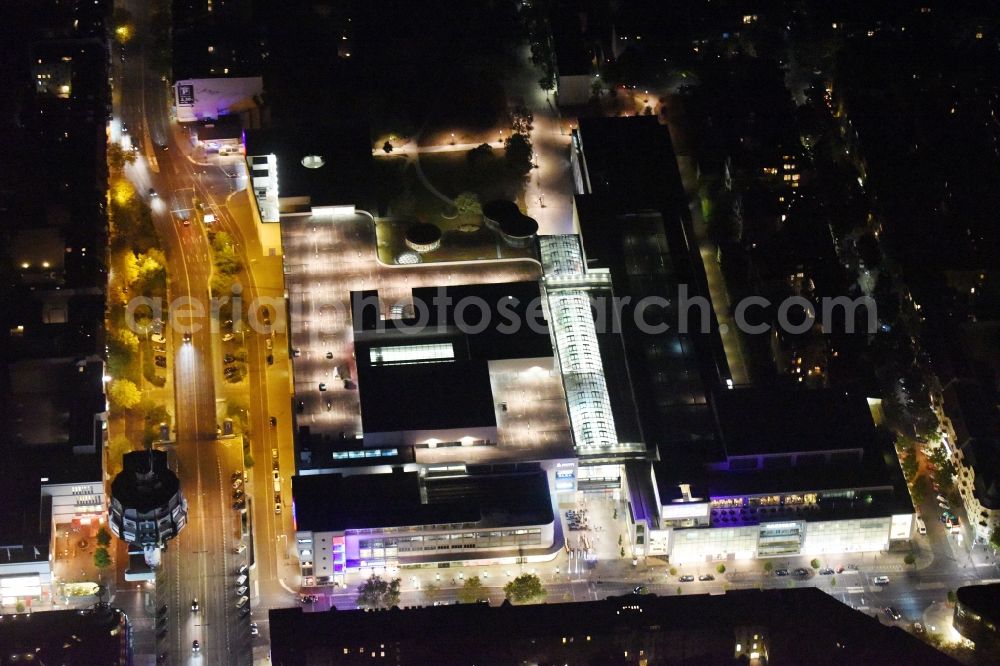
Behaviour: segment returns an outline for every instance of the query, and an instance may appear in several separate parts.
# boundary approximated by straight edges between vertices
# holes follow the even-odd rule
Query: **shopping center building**
[[[452,564],[457,565],[525,562],[551,559],[561,547],[546,472],[540,465],[526,464],[481,469],[408,472],[398,469],[390,473],[349,475],[335,474],[296,476],[293,481],[296,540],[301,571],[306,585],[342,583],[347,572],[368,568]]]
[[[654,117],[582,120],[573,140],[575,234],[538,237],[535,258],[389,266],[379,261],[374,219],[342,180],[335,193],[316,183],[340,168],[335,147],[304,154],[305,145],[273,134],[257,134],[246,146],[261,223],[279,222],[285,273],[295,394],[296,472],[293,488],[298,560],[307,585],[340,583],[349,572],[383,567],[551,560],[567,543],[557,508],[575,505],[584,493],[611,498],[625,511],[631,553],[682,562],[878,550],[906,545],[913,529],[913,511],[892,446],[878,435],[864,396],[834,392],[734,388],[715,317],[668,131]],[[683,300],[701,297],[707,305],[685,313]],[[535,324],[504,329],[511,318]]]

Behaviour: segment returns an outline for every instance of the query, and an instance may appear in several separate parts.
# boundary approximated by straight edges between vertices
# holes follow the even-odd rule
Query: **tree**
[[[459,214],[477,216],[482,214],[482,207],[478,195],[472,192],[462,192],[454,200],[455,206]]]
[[[101,527],[98,531],[96,537],[96,541],[99,547],[107,548],[111,542],[111,534],[105,527]]]
[[[505,159],[508,166],[513,172],[520,176],[526,175],[532,167],[532,162],[533,152],[531,142],[525,135],[519,134],[514,134],[505,141]]]
[[[488,600],[488,595],[478,576],[472,576],[465,581],[457,596],[460,603],[475,603],[481,600]]]
[[[504,588],[505,597],[514,604],[537,602],[543,600],[547,593],[543,587],[540,580],[537,575],[526,573],[520,575],[505,585]]]
[[[717,573],[721,575],[725,573],[726,571],[726,567],[724,564],[720,563],[716,568]]]
[[[22,613],[24,612],[26,608],[24,602],[20,600],[18,600],[15,605],[15,609],[16,613]]]
[[[922,503],[926,495],[928,488],[928,479],[924,476],[920,476],[916,478],[911,487],[911,493],[914,503],[918,505]]]
[[[953,604],[955,603],[957,598],[954,590],[948,590],[947,595],[947,600],[948,602]]]
[[[676,567],[671,567],[669,570],[669,574],[672,576],[676,575],[677,574],[677,570]]]
[[[819,569],[821,565],[820,561],[815,558],[811,560],[810,565],[813,569]]]
[[[94,557],[94,565],[100,569],[104,569],[111,565],[111,557],[106,547],[99,547],[95,550]]]
[[[126,379],[114,379],[108,386],[108,398],[113,408],[124,410],[128,410],[133,408],[139,404],[141,400],[141,393],[137,386],[131,381]]]
[[[395,578],[390,581],[383,580],[380,576],[373,574],[357,588],[359,595],[356,601],[358,607],[368,609],[388,609],[398,605],[400,597],[400,578]]]
[[[429,583],[421,589],[426,600],[432,603],[440,597],[440,589],[435,583]]]
[[[511,128],[515,133],[528,134],[532,128],[534,118],[532,113],[528,108],[523,105],[517,105],[511,110],[510,115]]]
[[[909,565],[914,565],[916,561],[916,556],[912,553],[907,553],[904,557],[904,564]]]
[[[764,572],[766,573],[770,573],[773,569],[773,563],[770,561],[766,561],[763,566]]]
[[[836,585],[836,577],[831,577],[830,582],[831,587],[835,587]]]
[[[471,166],[478,166],[490,161],[493,156],[493,148],[487,143],[483,143],[467,152],[466,156],[467,160]]]
[[[1000,526],[997,526],[991,533],[989,541],[992,547],[996,549],[1000,549]]]

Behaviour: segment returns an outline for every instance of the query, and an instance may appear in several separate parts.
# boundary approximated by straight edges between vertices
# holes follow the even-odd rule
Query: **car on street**
[[[796,568],[793,573],[797,576],[808,576],[809,572],[807,569],[803,568]]]
[[[259,630],[258,626],[256,622],[251,622],[249,626],[250,632],[251,637],[259,637]]]
[[[183,342],[186,343],[190,343],[192,340],[192,334],[189,332],[185,332],[182,337]]]
[[[872,578],[872,584],[880,586],[888,585],[890,581],[889,577],[884,575],[879,575],[881,576],[876,576]]]
[[[191,611],[197,613],[200,609],[200,605],[197,599],[198,598],[196,598],[192,600],[191,605]]]
[[[158,194],[154,188],[150,187],[148,190],[148,195],[152,198],[154,198],[158,196]]]
[[[938,502],[948,503],[948,499],[943,496],[939,494],[935,497]]]
[[[185,217],[181,221],[183,226],[188,227],[190,226],[190,219]]]
[[[199,653],[201,648],[200,642],[196,639],[192,641],[192,652],[195,653]]]
[[[887,606],[884,611],[887,616],[893,620],[900,620],[902,616],[901,615],[898,610],[891,606]]]
[[[946,502],[939,502],[938,505],[941,509],[948,511],[951,509],[950,505]]]
[[[776,569],[774,572],[776,576],[787,576],[790,574],[789,573],[788,569],[782,569],[784,568],[780,569]]]
[[[325,391],[327,390],[327,386],[326,383],[319,383],[319,391]]]
[[[227,333],[222,336],[222,340],[225,342],[228,342],[234,339],[235,335],[231,333]]]
[[[698,580],[702,582],[714,581],[715,579],[714,575],[710,574],[701,574],[703,575],[699,575]]]
[[[300,357],[301,353],[301,349],[297,347],[292,349],[292,354],[294,358],[296,358]]]
[[[696,578],[692,575],[683,575],[678,578],[679,582],[693,582]]]
[[[281,504],[279,503],[275,503],[275,514],[281,514]]]
[[[821,568],[818,573],[821,575],[832,575],[835,571],[831,568]]]
[[[277,418],[273,416],[269,417],[269,422],[271,427],[275,427],[277,423]]]
[[[241,543],[237,546],[236,551],[237,554],[241,554],[245,552],[246,550],[246,545],[245,543]]]
[[[265,346],[268,351],[274,350],[273,349],[273,341],[271,337],[267,337],[265,340]]]

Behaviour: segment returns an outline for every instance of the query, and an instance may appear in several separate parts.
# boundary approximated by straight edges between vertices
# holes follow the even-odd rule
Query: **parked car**
[[[244,482],[242,476],[241,472],[236,472],[233,477],[232,486],[235,489],[240,488]]]
[[[249,605],[247,605],[240,608],[239,615],[241,619],[245,618],[251,614],[251,609]]]
[[[898,610],[891,606],[887,606],[884,610],[887,616],[894,620],[900,620],[902,616],[901,615]]]
[[[166,368],[167,366],[167,360],[165,356],[154,356],[154,363],[157,367]]]
[[[802,568],[796,568],[793,573],[797,576],[807,576],[809,573],[808,569]]]
[[[710,574],[701,574],[703,575],[699,575],[698,580],[702,582],[714,581],[715,579],[714,575]]]
[[[242,511],[246,506],[244,498],[233,503],[232,507],[234,510],[238,510]]]
[[[249,626],[250,630],[250,635],[253,637],[259,637],[259,630],[258,626],[256,622],[251,622]]]
[[[881,576],[876,576],[872,578],[872,584],[882,586],[889,584],[890,580],[888,576],[880,575]]]
[[[249,602],[248,597],[244,595],[240,597],[236,603],[236,608],[241,608]]]
[[[774,572],[776,576],[787,576],[790,574],[789,573],[788,569],[782,569],[784,568],[780,569],[776,569]]]
[[[222,336],[223,343],[224,342],[228,342],[234,339],[235,335],[231,333],[227,333]]]
[[[248,587],[244,585],[236,589],[236,596],[240,597],[244,595],[247,591]]]
[[[822,575],[832,575],[835,571],[831,568],[823,568],[819,570],[819,574]]]
[[[234,362],[236,360],[234,355],[230,354],[226,354],[223,359],[225,365],[226,364],[230,364]]]
[[[319,391],[325,391],[327,390],[327,386],[326,383],[319,383]]]
[[[233,491],[232,496],[234,500],[240,500],[244,498],[244,493],[242,489],[237,489]]]
[[[633,594],[639,595],[642,594],[647,594],[649,591],[647,586],[640,585],[633,588]]]
[[[684,576],[680,576],[678,580],[681,582],[692,582],[696,579],[693,575],[682,575]]]

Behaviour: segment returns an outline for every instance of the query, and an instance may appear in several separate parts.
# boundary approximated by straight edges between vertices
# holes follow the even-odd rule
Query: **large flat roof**
[[[374,366],[360,360],[367,352],[366,347],[358,346],[358,385],[361,398],[361,415],[364,432],[390,432],[412,430],[430,430],[472,427],[496,426],[496,419],[487,360],[458,360],[447,362],[381,366]]]
[[[431,479],[426,482],[427,503],[421,501],[420,478],[416,472],[395,471],[391,473],[345,476],[334,474],[295,476],[292,483],[297,529],[318,532],[456,523],[481,523],[491,526],[532,524],[545,524],[553,520],[547,481],[544,471],[536,469],[502,474],[478,474],[446,479]]]
[[[713,391],[711,401],[728,456],[760,455],[818,451],[829,451],[870,448],[875,443],[876,429],[865,397],[831,389],[810,389],[802,390],[763,387]]]
[[[369,126],[353,122],[341,126],[311,127],[307,130],[282,128],[247,130],[245,135],[246,156],[275,155],[277,159],[279,198],[298,197],[309,197],[312,206],[355,205],[365,207],[369,204],[372,158]],[[312,169],[304,165],[302,160],[308,156],[319,156],[322,165]]]

